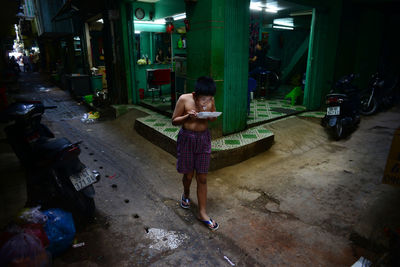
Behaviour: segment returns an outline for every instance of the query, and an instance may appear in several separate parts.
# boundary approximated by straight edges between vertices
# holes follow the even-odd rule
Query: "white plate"
[[[197,115],[198,118],[203,119],[210,118],[214,118],[219,116],[223,113],[221,112],[199,112]]]
[[[96,182],[97,181],[95,176],[88,168],[84,168],[80,173],[73,175],[70,176],[70,180],[74,186],[77,191],[79,191],[84,188]]]
[[[340,115],[340,106],[336,106],[332,107],[328,107],[327,109],[327,113],[328,117],[330,115]]]

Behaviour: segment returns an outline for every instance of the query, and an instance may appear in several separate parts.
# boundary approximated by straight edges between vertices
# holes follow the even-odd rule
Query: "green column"
[[[336,52],[338,44],[338,40],[342,2],[339,0],[332,3],[328,8],[314,8],[311,26],[310,41],[306,79],[306,84],[304,96],[304,105],[311,110],[320,108],[321,105],[325,96],[329,91],[331,86],[330,83],[333,79],[335,70]]]
[[[197,78],[204,75],[210,76],[215,80],[217,87],[217,93],[215,97],[217,110],[224,112],[221,118],[211,125],[211,130],[214,137],[242,130],[246,127],[247,83],[248,61],[248,36],[249,14],[249,2],[237,0],[203,0],[195,3],[187,3],[186,11],[188,19],[190,20],[191,29],[187,34],[187,87],[189,92],[194,89],[194,84]]]
[[[126,87],[128,98],[128,103],[132,103],[136,104],[138,101],[138,93],[135,89],[135,87],[133,75],[134,71],[133,67],[134,53],[132,53],[133,49],[134,33],[133,24],[131,23],[132,19],[132,13],[131,4],[124,2],[120,2],[120,13],[122,37],[123,49],[123,58],[125,70],[126,83],[127,89]]]
[[[249,1],[237,0],[225,0],[225,46],[224,99],[224,103],[223,110],[224,114],[223,121],[223,134],[228,134],[243,130],[246,126],[247,116],[247,102],[248,80],[249,39],[249,24],[250,18]]]

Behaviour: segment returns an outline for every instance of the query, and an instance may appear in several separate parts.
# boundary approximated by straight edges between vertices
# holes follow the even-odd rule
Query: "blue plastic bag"
[[[73,219],[72,214],[63,210],[59,209],[50,209],[43,212],[48,218],[44,228],[50,243],[47,249],[50,252],[54,255],[58,255],[69,248],[73,242],[75,234],[75,228]]]

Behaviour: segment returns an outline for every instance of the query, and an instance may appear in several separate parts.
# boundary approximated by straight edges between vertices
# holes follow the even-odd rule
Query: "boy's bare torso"
[[[189,93],[190,94],[184,94],[180,96],[179,101],[182,103],[178,103],[179,105],[176,110],[174,116],[182,116],[187,114],[192,111],[194,111],[197,113],[206,111],[210,112],[211,111],[215,111],[215,107],[214,98],[210,101],[201,103],[200,101],[195,101],[193,94]],[[209,119],[201,119],[194,117],[189,117],[182,125],[184,129],[195,131],[205,131],[208,127],[208,123]]]

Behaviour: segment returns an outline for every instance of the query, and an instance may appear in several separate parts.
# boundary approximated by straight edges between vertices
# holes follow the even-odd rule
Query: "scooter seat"
[[[49,139],[42,143],[38,143],[34,148],[34,152],[36,156],[37,155],[42,159],[52,159],[60,152],[72,144],[68,139],[64,138],[59,138],[55,139]]]

